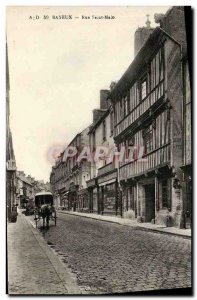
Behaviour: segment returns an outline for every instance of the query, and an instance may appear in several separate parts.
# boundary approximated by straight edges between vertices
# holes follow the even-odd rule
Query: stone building
[[[27,177],[24,171],[16,171],[16,201],[20,208],[26,208],[27,204],[30,202],[34,202],[34,198],[36,194],[37,193],[42,191],[46,191],[46,192],[50,191],[50,186],[48,182],[45,183],[43,180],[37,180],[31,176],[29,174]]]
[[[110,155],[110,151],[114,148],[113,131],[113,112],[112,108],[108,99],[109,91],[107,90],[100,90],[100,115],[98,116],[94,114],[95,111],[93,111],[93,124],[91,125],[89,133],[89,142],[92,155],[91,172],[91,179],[87,183],[89,195],[89,211],[104,214],[118,214],[119,208],[117,201],[118,178],[117,173],[117,167],[114,158]],[[104,151],[104,156],[97,160],[95,150],[101,153]]]
[[[29,200],[33,200],[35,195],[34,188],[34,187],[30,180],[28,179],[23,171],[17,171],[16,174],[16,184],[17,190],[16,188],[17,194],[17,204],[18,204],[20,208],[26,208],[27,204]]]
[[[12,220],[12,212],[14,213],[15,209],[16,199],[16,164],[13,145],[11,129],[10,128],[10,89],[9,70],[8,59],[8,55],[7,42],[6,44],[6,208],[7,220],[10,221]]]
[[[144,30],[139,30],[135,37],[138,51],[132,63],[110,93],[110,99],[113,105],[114,117],[114,139],[119,148],[123,147],[127,149],[123,160],[119,165],[119,179],[122,191],[122,201],[124,216],[143,222],[149,222],[171,226],[184,227],[184,201],[182,184],[184,180],[182,168],[184,153],[184,147],[191,147],[191,135],[189,138],[190,115],[189,76],[185,71],[185,80],[187,88],[187,99],[183,87],[183,54],[186,58],[186,41],[184,17],[184,11],[182,7],[169,9],[165,16],[155,15],[161,26],[152,30],[148,21],[146,31],[150,33],[147,39],[140,38],[140,34],[144,34]],[[187,120],[187,130],[182,121],[184,116]],[[143,148],[143,156],[139,158],[139,150]],[[188,114],[183,113],[187,108]]]
[[[77,159],[81,152],[83,148],[89,146],[89,139],[88,135],[89,127],[80,133],[75,136],[73,140],[69,143],[68,147],[60,154],[54,166],[53,166],[50,178],[51,189],[55,199],[56,206],[65,206],[67,210],[79,211],[83,211],[88,209],[88,198],[86,181],[90,179],[90,162],[84,159],[79,161],[79,163]],[[73,155],[67,155],[70,150],[68,149],[73,149],[73,154],[76,148],[76,153]]]

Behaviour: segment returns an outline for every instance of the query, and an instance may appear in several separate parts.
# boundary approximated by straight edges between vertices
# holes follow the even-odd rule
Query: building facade
[[[164,15],[155,15],[155,21],[159,23],[161,28],[177,40],[181,44],[182,50],[182,80],[183,102],[182,128],[183,150],[183,158],[182,165],[181,169],[183,170],[183,180],[181,184],[182,193],[183,201],[183,211],[182,218],[181,227],[186,228],[191,228],[192,206],[192,130],[191,123],[192,125],[191,106],[191,78],[190,80],[191,72],[191,61],[192,57],[190,57],[190,63],[189,65],[188,53],[185,17],[185,11],[189,11],[192,18],[190,9],[186,7],[175,6],[168,10],[168,12]],[[192,37],[192,32],[191,28],[186,28],[188,29],[187,34],[190,33]]]
[[[119,208],[117,195],[118,185],[118,179],[117,166],[116,162],[114,158],[111,154],[111,150],[115,147],[113,136],[113,111],[108,98],[109,94],[109,90],[100,90],[100,108],[101,114],[96,119],[93,111],[93,123],[90,129],[89,134],[90,147],[92,155],[91,172],[91,179],[87,183],[89,195],[89,212],[95,212],[101,214],[116,214],[116,215],[120,212]],[[104,156],[97,159],[96,153],[101,154],[104,150]]]
[[[150,31],[150,35],[146,42],[142,44],[134,60],[112,91],[110,96],[115,114],[114,138],[117,145],[126,149],[124,160],[119,164],[119,178],[122,191],[122,202],[124,215],[136,219],[141,222],[149,222],[171,226],[183,227],[184,211],[183,191],[182,187],[183,179],[183,173],[182,168],[184,152],[183,121],[183,103],[184,99],[183,90],[182,57],[183,59],[182,45],[172,36],[162,29],[162,27],[158,27]],[[173,28],[172,15],[176,20],[176,13],[171,11],[166,14],[170,15],[171,25]],[[143,149],[143,153],[142,157],[138,158],[139,149]],[[184,26],[184,16],[182,19],[182,26]],[[168,19],[164,21],[169,24]]]
[[[17,202],[19,207],[22,208],[26,208],[28,201],[34,199],[35,192],[34,191],[34,187],[32,184],[25,175],[26,174],[22,171],[17,171],[16,173],[16,177],[17,195]]]
[[[50,187],[49,183],[44,183],[44,181],[40,180],[34,180],[36,179],[30,176],[29,174],[27,177],[24,171],[16,171],[16,202],[20,208],[26,208],[28,203],[30,202],[34,202],[34,198],[36,194],[37,193],[43,191],[49,192],[50,191]]]
[[[89,147],[89,139],[88,135],[89,127],[80,133],[75,136],[73,140],[69,143],[68,147],[61,153],[56,161],[55,166],[53,166],[52,171],[50,177],[51,190],[53,194],[55,199],[55,203],[56,207],[60,206],[64,206],[66,209],[76,211],[84,211],[88,209],[88,199],[87,186],[86,181],[90,179],[90,162],[84,159],[78,161],[78,157],[84,147]],[[72,149],[72,153],[69,154],[70,149]]]
[[[155,14],[155,22],[160,25],[153,29],[148,18],[146,26],[136,29],[134,46],[135,58],[117,83],[113,82],[108,90],[100,90],[100,108],[93,110],[93,121],[85,135],[89,140],[85,142],[90,146],[91,162],[85,177],[80,175],[82,171],[76,161],[76,156],[63,161],[64,153],[61,153],[55,165],[52,169],[50,180],[53,193],[59,196],[58,205],[62,205],[61,199],[65,199],[67,208],[76,211],[88,211],[92,213],[120,215],[141,222],[149,222],[166,226],[173,226],[181,228],[191,228],[192,178],[191,117],[191,102],[190,69],[188,60],[184,8],[177,6],[168,10],[166,14]],[[102,158],[95,161],[95,155],[100,147],[109,151]],[[79,147],[84,145],[80,140],[81,133],[74,138],[70,145]],[[110,149],[115,148],[115,155],[111,156]]]
[[[12,139],[12,135],[10,127],[10,89],[9,70],[8,59],[8,55],[7,42],[6,44],[6,208],[7,220],[10,221],[12,220],[12,215],[15,211],[16,197],[16,164],[13,145]]]

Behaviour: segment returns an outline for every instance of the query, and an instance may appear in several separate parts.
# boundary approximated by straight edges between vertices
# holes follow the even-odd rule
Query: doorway
[[[145,185],[145,222],[151,222],[152,219],[155,219],[155,184],[147,184],[149,185]]]

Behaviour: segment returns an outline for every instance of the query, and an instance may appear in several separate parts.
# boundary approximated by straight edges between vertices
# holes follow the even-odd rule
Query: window
[[[163,46],[155,56],[151,62],[151,75],[151,89],[154,89],[164,77],[164,49]]]
[[[130,146],[134,146],[135,144],[135,136],[134,135],[129,138],[129,143],[128,141],[129,145]]]
[[[129,136],[128,142],[127,149],[126,147],[127,158],[130,160],[135,159],[137,152],[136,154],[136,149],[134,148],[135,144],[135,136],[131,136],[130,138]]]
[[[106,124],[104,119],[103,124],[103,141],[107,140],[106,139]]]
[[[128,112],[128,104],[127,97],[125,97],[124,100],[124,117],[127,116]]]
[[[150,125],[146,128],[143,131],[143,137],[145,149],[145,153],[148,153],[153,150],[153,128],[152,124]]]
[[[147,94],[147,79],[146,79],[142,81],[140,85],[140,96],[142,97],[140,97],[142,101],[146,96]]]

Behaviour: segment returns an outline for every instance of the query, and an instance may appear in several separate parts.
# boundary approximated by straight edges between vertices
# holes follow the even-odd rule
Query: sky
[[[55,155],[80,132],[92,123],[92,110],[99,107],[99,90],[109,88],[111,82],[119,80],[134,58],[134,33],[137,28],[145,25],[147,13],[149,14],[152,28],[159,25],[154,23],[154,13],[165,13],[169,7],[152,7],[131,7],[60,7],[22,6],[15,7],[9,6],[6,13],[6,25],[10,80],[10,107],[11,113],[10,118],[17,168],[37,179],[48,181]],[[53,19],[53,16],[63,16],[72,15],[72,19]],[[114,16],[114,19],[97,19],[91,16],[106,16]],[[91,18],[82,20],[82,16]]]

